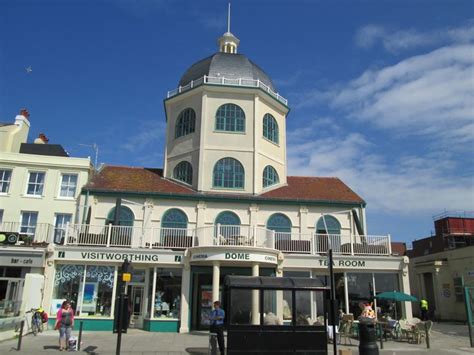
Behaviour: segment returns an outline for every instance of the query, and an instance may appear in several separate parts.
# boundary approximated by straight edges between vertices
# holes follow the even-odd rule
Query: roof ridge
[[[302,178],[319,179],[335,179],[340,180],[340,178],[333,176],[308,176],[292,175],[288,175],[287,178]]]

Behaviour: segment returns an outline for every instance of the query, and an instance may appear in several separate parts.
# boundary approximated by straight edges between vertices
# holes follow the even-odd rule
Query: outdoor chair
[[[405,339],[409,341],[410,339],[412,328],[413,327],[406,319],[402,319],[400,320],[399,320],[397,325],[395,329],[395,333],[398,339],[402,340]]]
[[[425,324],[428,332],[428,336],[430,336],[430,332],[433,325],[433,321],[429,320],[425,322],[418,322],[415,327],[414,332],[414,342],[418,343],[419,345],[426,336],[426,333]]]
[[[339,330],[339,343],[342,343],[342,338],[345,338],[344,345],[347,345],[347,340],[349,340],[349,344],[352,345],[351,341],[352,329],[352,321],[348,320],[349,321],[342,321]]]

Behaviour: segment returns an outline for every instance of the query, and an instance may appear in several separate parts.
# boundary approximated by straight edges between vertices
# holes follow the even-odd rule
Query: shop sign
[[[43,254],[36,254],[14,253],[8,254],[8,253],[0,256],[0,265],[5,266],[29,267],[43,267]]]
[[[467,272],[468,277],[474,277],[474,270],[471,270]]]
[[[338,268],[367,268],[367,265],[366,260],[354,259],[340,259],[336,260],[333,260],[333,267]],[[326,259],[322,259],[324,260],[319,260],[319,266],[324,267],[328,267],[328,260]]]
[[[181,263],[182,255],[170,254],[144,253],[116,252],[101,251],[97,252],[70,250],[55,250],[55,260],[73,260],[96,261],[122,262],[127,259],[128,261],[138,263]]]
[[[191,261],[243,261],[271,263],[277,264],[277,257],[273,255],[256,253],[242,252],[238,252],[234,251],[232,252],[204,253],[198,253],[192,255]]]

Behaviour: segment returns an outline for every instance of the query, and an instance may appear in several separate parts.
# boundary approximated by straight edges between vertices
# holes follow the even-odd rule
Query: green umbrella
[[[417,302],[418,300],[417,298],[411,295],[396,291],[392,291],[388,292],[384,292],[379,294],[375,296],[375,298],[395,301],[406,302]],[[395,317],[397,320],[397,310],[395,306]]]

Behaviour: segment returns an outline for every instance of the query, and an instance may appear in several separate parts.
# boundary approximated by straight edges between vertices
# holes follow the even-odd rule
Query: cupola
[[[240,40],[230,32],[230,15],[231,5],[229,2],[228,7],[228,12],[227,31],[219,38],[217,42],[219,51],[223,53],[235,54],[237,53],[237,49],[240,42]]]

